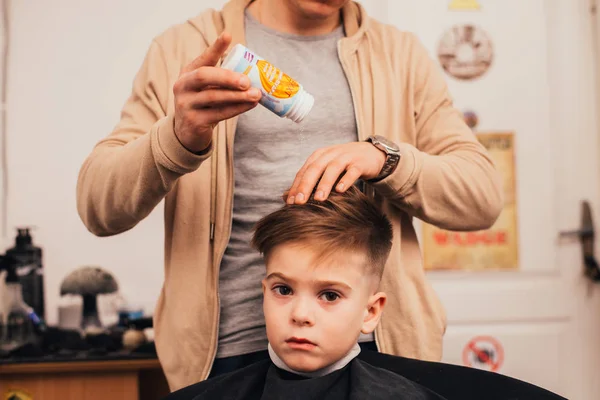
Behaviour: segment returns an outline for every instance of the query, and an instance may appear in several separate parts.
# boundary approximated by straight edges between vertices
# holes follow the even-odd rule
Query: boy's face
[[[365,274],[365,255],[343,252],[339,256],[329,257],[319,263],[315,262],[315,252],[308,246],[285,244],[273,249],[267,260],[267,277],[263,280],[264,306],[267,334],[270,343],[277,354],[290,368],[304,372],[314,371],[325,367],[337,361],[347,354],[357,341],[360,332],[371,333],[375,328],[380,318],[385,301],[385,294],[375,292],[377,285],[373,276]]]

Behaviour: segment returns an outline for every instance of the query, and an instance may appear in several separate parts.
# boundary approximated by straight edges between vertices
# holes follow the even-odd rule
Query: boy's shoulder
[[[267,359],[255,363],[230,373],[225,374],[203,381],[197,383],[174,392],[168,396],[163,400],[192,400],[215,399],[227,399],[231,400],[238,399],[260,399],[262,393],[267,372],[272,363]]]
[[[407,378],[402,375],[369,363],[358,358],[352,361],[350,374],[352,378],[350,399],[364,399],[368,398],[387,399],[435,400],[447,400],[447,399],[427,388]]]
[[[535,385],[501,374],[447,363],[426,361],[389,355],[371,351],[360,352],[358,358],[363,362],[399,375],[448,399],[478,399],[483,397],[487,400],[503,400],[513,398],[537,400],[566,400],[565,398]]]

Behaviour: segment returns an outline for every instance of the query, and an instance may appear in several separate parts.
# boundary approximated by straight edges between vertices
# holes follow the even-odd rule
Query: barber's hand
[[[219,122],[243,113],[255,107],[261,97],[260,91],[255,88],[250,88],[250,81],[248,77],[242,74],[220,68],[215,66],[226,50],[231,42],[231,35],[224,33],[199,56],[183,69],[173,88],[175,100],[174,131],[180,142],[189,150],[196,153],[206,149],[211,144],[213,129]]]
[[[315,196],[315,200],[322,201],[327,199],[339,177],[342,176],[334,190],[344,192],[359,179],[372,179],[379,175],[384,165],[386,157],[385,153],[378,149],[369,142],[354,142],[330,147],[317,150],[310,156],[298,172],[286,199],[288,204],[302,204],[306,203],[317,183],[318,185]]]

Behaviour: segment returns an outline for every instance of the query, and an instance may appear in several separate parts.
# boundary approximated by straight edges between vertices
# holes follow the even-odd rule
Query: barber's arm
[[[205,157],[196,156],[184,148],[177,139],[173,131],[173,117],[166,115],[168,92],[167,72],[161,47],[153,41],[139,72],[135,77],[131,94],[121,112],[121,118],[112,133],[98,143],[84,162],[80,170],[77,185],[77,205],[79,214],[87,229],[98,236],[109,236],[131,229],[149,214],[169,191],[178,177],[197,168]]]
[[[419,67],[414,100],[416,113],[415,120],[417,135],[416,147],[406,143],[396,143],[400,154],[400,162],[391,174],[373,184],[377,191],[389,199],[398,207],[426,222],[449,230],[476,230],[489,228],[497,220],[503,205],[503,198],[500,177],[487,152],[465,123],[460,112],[453,105],[442,74],[427,53],[426,49],[414,37],[416,63]],[[386,154],[367,141],[340,145],[318,151],[312,155],[298,173],[288,196],[288,203],[303,204],[314,186],[318,182],[317,192],[322,190],[326,197],[331,190],[344,190],[360,178],[367,180],[378,179],[386,160]],[[341,175],[337,188],[331,187]],[[324,198],[317,195],[316,200]]]
[[[420,219],[445,229],[458,230],[473,230],[489,228],[495,222],[503,207],[503,197],[500,177],[485,148],[481,145],[465,122],[460,112],[454,107],[442,74],[428,55],[424,47],[414,38],[415,52],[418,58],[417,64],[422,68],[415,97],[417,140],[416,147],[405,143],[398,143],[401,159],[397,168],[390,176],[374,184],[375,188],[383,195],[390,199],[399,207]]]
[[[231,41],[230,35],[223,35],[181,71],[169,71],[168,62],[169,57],[157,41],[153,41],[141,68],[135,78],[132,93],[122,110],[120,121],[111,134],[96,145],[81,167],[77,187],[77,205],[79,214],[86,227],[93,233],[100,236],[109,236],[131,229],[149,214],[173,187],[179,177],[196,170],[212,153],[212,128],[221,121],[230,118],[256,106],[259,96],[249,90],[249,81],[244,88],[240,86],[240,74],[214,67]],[[168,115],[168,101],[174,101],[174,115]]]

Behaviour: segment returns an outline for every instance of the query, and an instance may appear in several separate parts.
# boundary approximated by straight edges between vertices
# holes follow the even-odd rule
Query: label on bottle
[[[233,71],[247,75],[250,78],[252,87],[260,89],[262,93],[261,104],[279,116],[283,116],[287,113],[297,100],[296,94],[301,90],[301,85],[289,76],[273,65],[247,49],[245,49],[243,57],[240,57],[238,64],[234,66]]]

